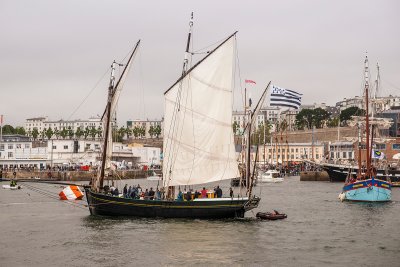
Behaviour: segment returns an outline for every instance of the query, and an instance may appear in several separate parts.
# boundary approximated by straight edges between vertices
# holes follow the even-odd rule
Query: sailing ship
[[[332,163],[324,162],[320,164],[321,168],[325,170],[328,174],[331,182],[345,182],[348,175],[350,174],[357,177],[357,173],[360,171],[358,164],[351,162],[345,161],[347,162],[342,162]],[[390,167],[389,164],[380,164],[380,166],[377,166],[375,172],[376,178],[383,180],[391,180],[393,186],[400,186],[400,169],[395,167]],[[377,63],[377,76],[375,82],[375,86],[374,97],[372,100],[372,116],[376,111],[376,105],[383,100],[376,99],[377,93],[379,89],[380,81],[379,66]],[[380,128],[387,129],[392,125],[392,121],[385,118],[379,118],[375,117],[369,119],[370,122],[376,125]],[[353,121],[350,126],[356,126],[357,121]],[[338,127],[338,143],[339,141],[339,125]],[[379,142],[384,143],[387,141],[384,139]]]
[[[103,148],[103,159],[100,174],[94,180],[91,186],[85,188],[89,211],[93,215],[180,218],[219,218],[244,217],[245,212],[257,207],[261,199],[253,194],[250,185],[245,196],[214,198],[196,198],[190,201],[175,199],[174,187],[179,186],[190,186],[225,180],[238,176],[238,167],[235,153],[232,127],[233,75],[236,36],[236,32],[226,39],[196,64],[187,71],[192,22],[191,20],[182,75],[164,94],[165,98],[164,138],[163,145],[164,152],[163,173],[163,188],[166,193],[160,200],[133,199],[113,196],[105,193],[103,182],[107,166],[106,162],[110,156],[109,144],[105,141]],[[112,72],[107,106],[104,127],[110,129],[110,115],[115,101],[114,96],[120,82],[114,87],[113,81],[114,77]],[[121,78],[131,61],[130,59],[123,72]],[[105,134],[106,141],[109,133],[108,129]],[[136,47],[131,56],[136,52]]]
[[[373,134],[374,127],[371,128],[369,114],[369,84],[368,57],[366,56],[364,63],[364,77],[365,111],[365,117],[363,122],[365,122],[366,143],[366,164],[365,168],[362,168],[361,161],[361,145],[362,141],[361,128],[362,124],[360,120],[362,118],[357,118],[359,131],[358,138],[358,170],[356,175],[349,173],[344,184],[342,193],[338,196],[341,200],[354,201],[377,202],[391,201],[391,184],[390,180],[384,180],[378,179],[376,172],[371,162],[372,152]],[[370,139],[370,133],[372,134]]]

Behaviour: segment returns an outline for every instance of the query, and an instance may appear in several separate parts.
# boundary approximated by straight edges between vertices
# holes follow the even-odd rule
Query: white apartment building
[[[377,97],[376,100],[372,99],[371,98],[371,102],[376,102],[377,110],[379,111],[383,111],[392,109],[396,109],[400,108],[400,98],[399,96],[395,96],[389,95],[390,96],[382,97]],[[361,109],[365,109],[364,104],[365,100],[363,96],[356,96],[353,98],[345,98],[341,101],[336,103],[336,106],[339,110],[339,112],[347,108],[352,107],[357,107]]]
[[[163,134],[163,119],[159,120],[142,120],[136,119],[138,120],[128,120],[127,123],[127,128],[132,130],[137,127],[138,128],[144,128],[145,130],[145,136],[141,137],[140,135],[138,138],[151,138],[149,131],[151,127],[155,128],[156,127],[161,127],[161,134],[157,137],[162,138]],[[153,138],[156,137],[154,134]]]
[[[71,130],[76,131],[80,127],[83,131],[86,127],[91,128],[103,128],[103,123],[100,117],[92,117],[86,120],[67,120],[69,121],[64,120],[52,121],[48,120],[48,117],[39,117],[26,119],[25,126],[25,130],[28,135],[32,132],[35,127],[39,132],[45,129],[51,128],[54,130],[58,130],[67,129],[71,128]],[[112,122],[113,125],[116,125],[116,122]]]
[[[279,107],[265,107],[260,110],[260,111],[256,119],[256,125],[260,125],[265,124],[268,120],[271,126],[271,132],[275,132],[275,125],[279,118],[280,114],[281,111]],[[236,123],[238,126],[235,134],[242,134],[245,126],[246,114],[242,111],[233,111],[233,122],[231,123]],[[252,129],[255,131],[256,129],[257,128]]]

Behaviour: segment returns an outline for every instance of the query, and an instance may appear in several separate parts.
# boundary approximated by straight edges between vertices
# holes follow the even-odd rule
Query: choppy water
[[[393,202],[384,204],[340,203],[337,198],[342,185],[337,183],[319,182],[300,182],[298,177],[290,177],[280,184],[265,184],[255,188],[256,193],[261,193],[262,200],[259,209],[252,213],[247,213],[246,219],[214,220],[138,219],[126,218],[115,219],[89,216],[89,211],[66,204],[61,201],[44,196],[26,188],[14,191],[0,189],[0,266],[93,266],[184,265],[213,266],[217,265],[252,266],[400,266],[400,188],[393,188]],[[280,221],[260,221],[254,218],[254,214],[259,210],[265,211],[275,209],[288,214],[288,219]],[[32,184],[36,187],[53,192],[55,197],[61,189],[58,185]],[[224,183],[224,192],[227,192],[228,183]],[[148,185],[146,181],[140,180],[141,185]]]

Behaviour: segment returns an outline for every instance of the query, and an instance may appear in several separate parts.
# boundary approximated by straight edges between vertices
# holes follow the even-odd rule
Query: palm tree
[[[132,131],[135,138],[136,140],[140,135],[140,128],[136,126],[135,126],[133,130]]]
[[[82,127],[78,127],[76,131],[75,135],[79,140],[81,137],[84,133],[81,128]]]
[[[54,135],[56,136],[56,139],[58,139],[60,135],[60,131],[56,128],[54,131]]]
[[[85,141],[86,140],[90,133],[90,128],[88,128],[87,125],[84,131],[84,135],[83,133],[84,136]]]
[[[161,133],[161,126],[159,125],[157,125],[154,130],[154,132],[156,136],[156,138],[159,138],[159,136]]]
[[[97,129],[97,133],[99,139],[100,137],[101,139],[103,131],[102,127],[99,126]]]
[[[47,129],[45,127],[40,133],[41,139],[44,140],[45,135],[46,137],[46,133]]]
[[[95,127],[91,127],[90,130],[90,135],[92,138],[94,140],[97,134],[97,129]]]
[[[32,136],[34,140],[35,141],[39,135],[39,132],[37,128],[33,128],[32,135]]]
[[[67,128],[66,130],[64,126],[60,133],[61,136],[64,140],[68,135],[68,131]]]
[[[149,134],[152,139],[153,137],[154,134],[155,136],[154,131],[154,127],[155,126],[151,125],[148,131]]]
[[[51,127],[49,127],[45,133],[46,136],[48,140],[50,140],[54,133]]]

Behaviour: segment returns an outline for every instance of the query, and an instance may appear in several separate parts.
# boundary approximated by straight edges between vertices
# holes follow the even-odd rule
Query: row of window
[[[15,144],[15,148],[17,149],[26,148],[30,148],[30,144]],[[14,144],[8,144],[7,147],[9,149],[14,149]],[[0,150],[3,151],[5,150],[5,145],[3,144],[0,145]]]
[[[332,160],[334,158],[338,159],[339,158],[348,159],[346,158],[350,159],[353,159],[353,154],[354,156],[353,152],[331,152],[331,156]],[[342,154],[342,157],[339,155]]]

